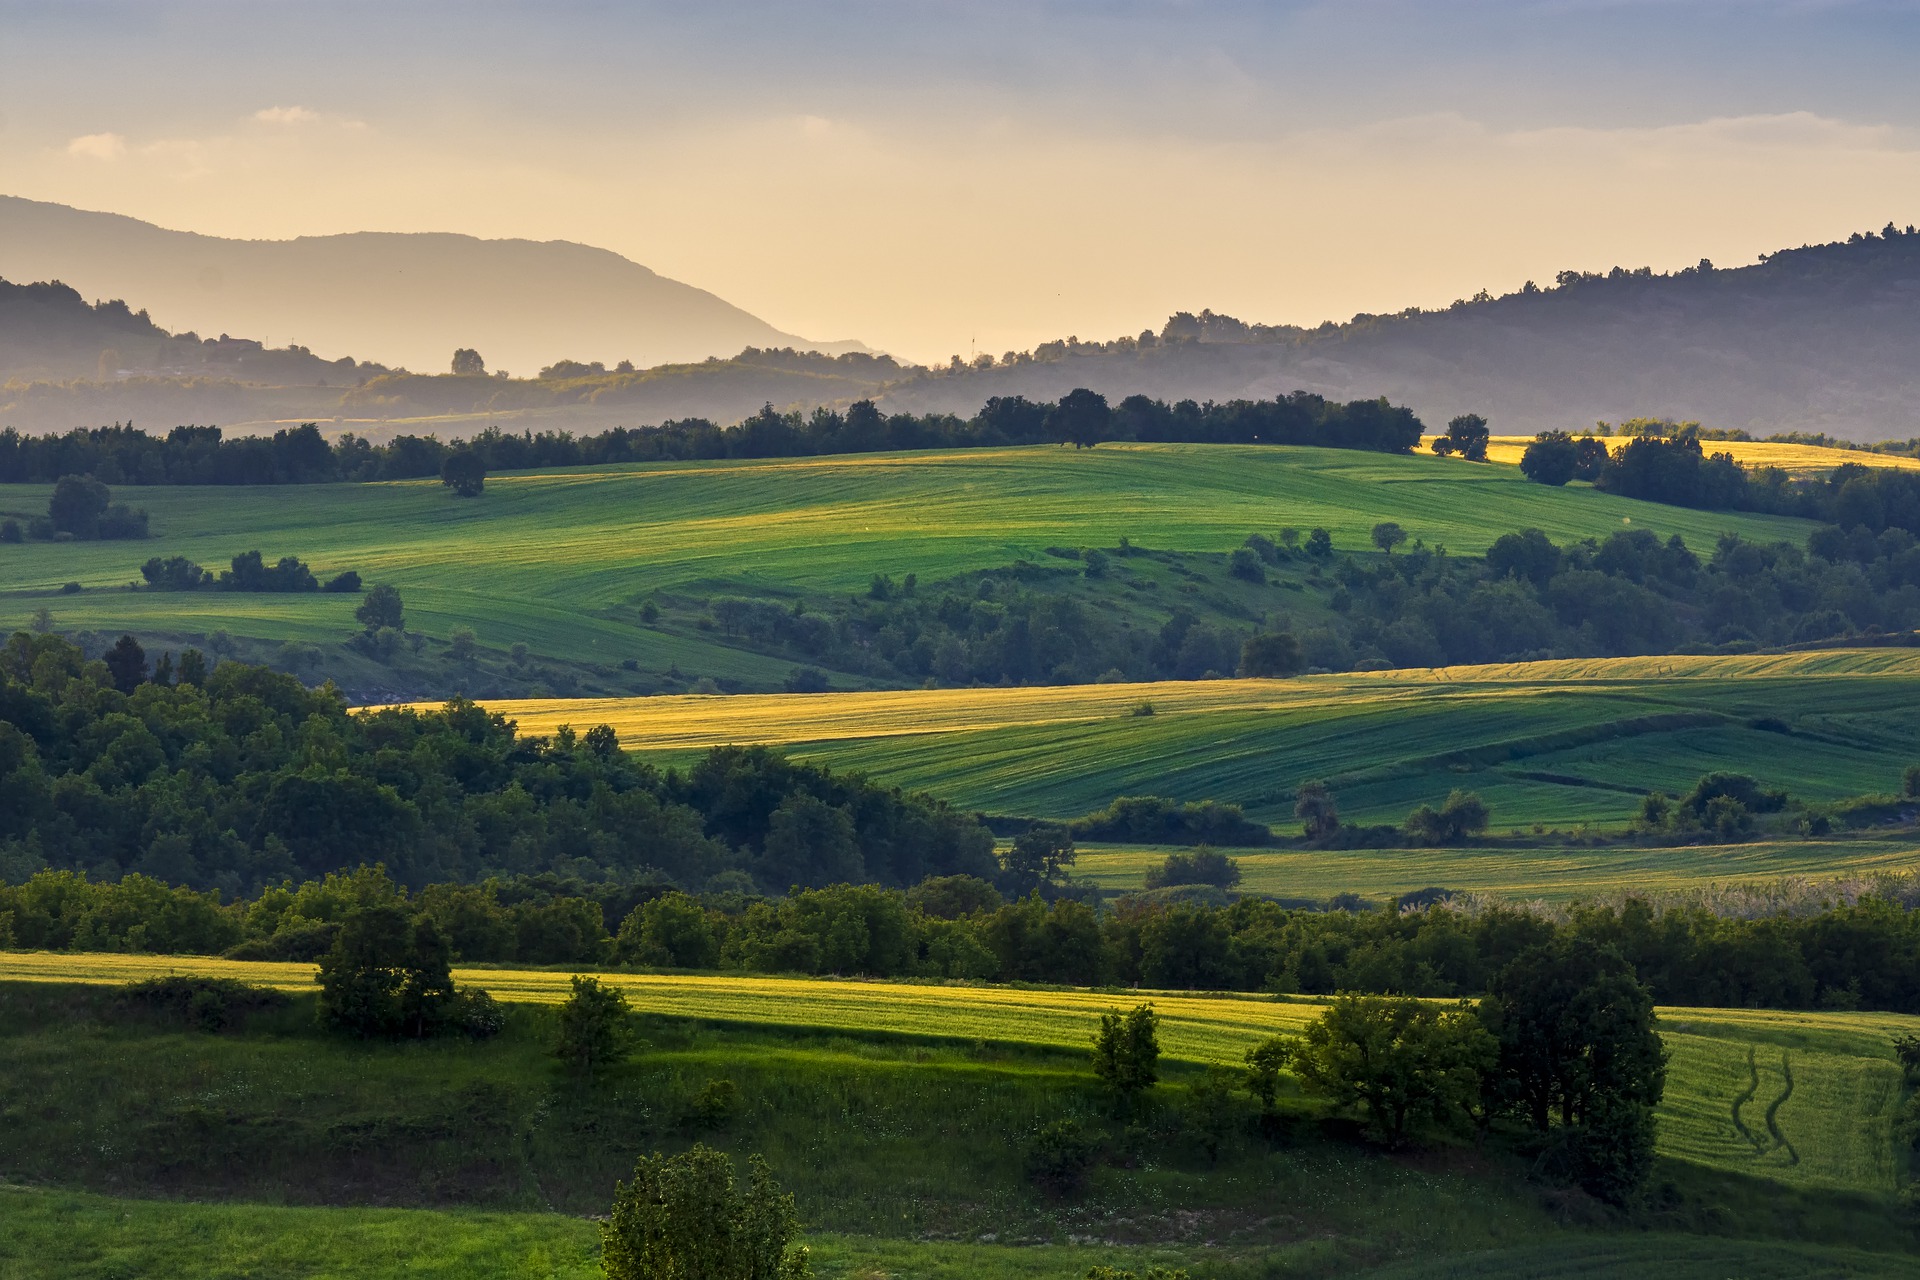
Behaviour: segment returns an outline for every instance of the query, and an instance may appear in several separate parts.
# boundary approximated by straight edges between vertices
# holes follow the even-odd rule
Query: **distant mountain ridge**
[[[1804,429],[1859,440],[1920,436],[1920,232],[1891,226],[1841,242],[1780,251],[1747,268],[1717,269],[1708,263],[1667,275],[1617,268],[1607,273],[1562,273],[1554,286],[1459,302],[1446,309],[1360,317],[1313,328],[1251,325],[1211,313],[1175,315],[1151,342],[1049,343],[1011,364],[928,371],[887,388],[884,403],[898,410],[970,412],[990,396],[1016,394],[1047,400],[1082,385],[1115,397],[1138,393],[1165,399],[1265,399],[1301,388],[1339,399],[1384,395],[1436,425],[1461,412],[1482,412],[1501,433],[1527,433],[1641,416],[1665,416],[1764,434]]]
[[[455,347],[477,348],[490,365],[526,374],[562,358],[659,364],[730,355],[748,346],[864,351],[859,343],[820,343],[785,333],[707,291],[664,277],[611,251],[565,241],[489,240],[448,233],[356,233],[275,241],[242,241],[169,230],[133,218],[0,195],[0,277],[18,281],[64,281],[89,298],[132,300],[168,329],[236,333],[267,341],[297,342],[331,357],[352,354],[424,370],[444,370]]]

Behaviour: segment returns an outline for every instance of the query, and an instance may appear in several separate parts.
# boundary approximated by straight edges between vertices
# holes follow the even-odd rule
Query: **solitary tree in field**
[[[403,629],[404,616],[402,599],[397,589],[389,585],[379,584],[371,589],[355,612],[355,618],[364,625],[368,632],[375,632],[382,628],[389,628],[397,631]]]
[[[747,1186],[738,1185],[730,1158],[699,1144],[681,1155],[641,1157],[630,1182],[618,1183],[610,1217],[601,1225],[602,1265],[609,1280],[800,1280],[812,1274],[807,1249],[791,1244],[799,1229],[793,1198],[779,1188],[762,1158],[751,1156]]]
[[[1484,461],[1490,439],[1490,433],[1487,422],[1482,416],[1475,414],[1457,415],[1450,421],[1446,435],[1436,438],[1431,447],[1434,452],[1443,456],[1455,453],[1470,461]]]
[[[1408,536],[1406,531],[1394,521],[1377,523],[1371,530],[1371,539],[1374,545],[1391,556],[1394,547],[1406,543]]]
[[[1131,1108],[1157,1080],[1157,1061],[1159,1054],[1157,1039],[1158,1019],[1151,1002],[1136,1007],[1124,1015],[1115,1010],[1104,1013],[1094,1039],[1092,1054],[1095,1075],[1110,1087],[1124,1106]]]
[[[456,375],[475,376],[483,376],[486,372],[486,367],[483,359],[477,350],[470,348],[458,348],[453,354],[451,362],[451,372]]]
[[[471,498],[480,496],[484,490],[485,466],[479,455],[471,450],[463,449],[449,455],[443,462],[441,476],[444,485],[460,497]]]

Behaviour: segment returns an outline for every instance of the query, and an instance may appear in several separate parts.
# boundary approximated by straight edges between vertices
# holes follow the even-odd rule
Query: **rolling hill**
[[[1847,242],[1779,251],[1751,266],[1719,270],[1708,264],[1669,275],[1617,268],[1606,274],[1563,273],[1556,285],[1459,302],[1448,309],[1362,316],[1313,328],[1256,325],[1209,313],[1176,316],[1147,341],[1049,343],[1025,358],[974,369],[929,371],[888,388],[884,403],[902,411],[970,411],[991,395],[1052,399],[1079,385],[1119,398],[1137,392],[1165,399],[1263,399],[1301,388],[1342,399],[1383,394],[1436,424],[1464,411],[1485,414],[1499,433],[1523,434],[1641,416],[1665,416],[1755,432],[1820,431],[1859,441],[1920,434],[1920,373],[1909,356],[1920,336],[1920,233],[1889,227],[1881,234],[1857,235]]]
[[[127,217],[0,195],[0,275],[15,281],[63,281],[90,298],[125,298],[169,328],[244,334],[266,342],[294,340],[334,358],[349,352],[419,368],[443,369],[456,347],[477,348],[489,362],[528,374],[559,359],[656,364],[731,355],[746,346],[811,348],[820,345],[781,331],[706,291],[674,281],[609,251],[563,241],[489,240],[454,234],[357,233],[279,241],[239,241],[166,229]],[[835,351],[859,346],[827,343]]]

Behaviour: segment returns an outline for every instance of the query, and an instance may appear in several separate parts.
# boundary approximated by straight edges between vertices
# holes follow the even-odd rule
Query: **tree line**
[[[1906,890],[1805,911],[1742,916],[1639,900],[1578,904],[1559,914],[1493,902],[1433,901],[1405,908],[1322,910],[1246,896],[1223,907],[1137,895],[1105,908],[1047,888],[1011,898],[980,876],[935,876],[904,890],[872,884],[834,884],[771,898],[739,890],[692,895],[656,883],[594,884],[552,876],[434,884],[410,891],[376,868],[273,886],[247,901],[163,883],[138,874],[108,882],[47,870],[0,890],[0,946],[28,949],[232,955],[236,958],[313,960],[327,953],[356,913],[376,909],[430,921],[456,961],[937,979],[1323,994],[1355,992],[1449,998],[1480,994],[1531,947],[1588,944],[1617,951],[1660,1003],[1695,1006],[1920,1012],[1920,919]]]
[[[87,660],[80,649],[55,635],[18,633],[0,648],[0,874],[16,880],[42,866],[78,870],[108,880],[136,870],[170,883],[223,889],[230,897],[371,860],[383,861],[407,884],[556,870],[605,880],[651,873],[694,888],[722,881],[747,890],[868,880],[903,887],[936,873],[995,874],[992,836],[976,819],[935,801],[754,749],[716,749],[686,771],[659,771],[626,755],[610,727],[538,737],[520,735],[510,721],[463,700],[426,713],[397,707],[353,715],[334,688],[308,689],[293,677],[239,662],[212,664],[194,649],[149,666],[130,636],[117,648],[119,665]],[[397,626],[398,596],[376,587],[361,611],[386,603]]]
[[[970,419],[947,414],[888,414],[866,399],[844,409],[778,412],[769,405],[738,424],[723,427],[700,417],[576,436],[566,431],[507,433],[493,427],[465,441],[446,442],[432,436],[399,436],[383,446],[348,432],[331,444],[311,422],[264,436],[226,438],[217,426],[180,426],[159,437],[129,425],[85,429],[47,437],[0,430],[0,483],[52,483],[64,476],[90,475],[105,484],[292,484],[440,477],[449,457],[468,454],[485,472],[668,460],[775,457],[1055,443],[1088,447],[1116,440],[1288,444],[1406,453],[1417,447],[1424,428],[1412,411],[1380,399],[1340,403],[1303,391],[1265,401],[1167,403],[1136,394],[1111,407],[1104,396],[1082,388],[1053,402],[994,396]]]

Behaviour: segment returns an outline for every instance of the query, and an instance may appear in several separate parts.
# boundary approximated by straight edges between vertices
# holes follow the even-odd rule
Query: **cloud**
[[[296,125],[310,122],[319,118],[318,113],[303,106],[293,105],[291,106],[277,106],[260,109],[253,114],[253,120],[271,124]]]
[[[127,148],[125,137],[116,133],[106,132],[74,137],[65,148],[70,156],[81,157],[104,161],[114,161],[125,155]]]

